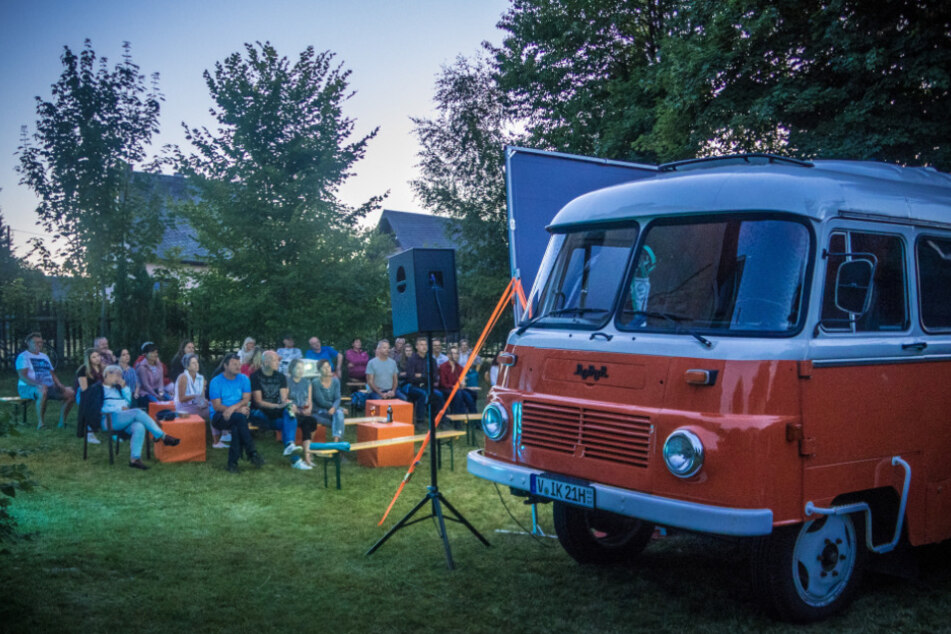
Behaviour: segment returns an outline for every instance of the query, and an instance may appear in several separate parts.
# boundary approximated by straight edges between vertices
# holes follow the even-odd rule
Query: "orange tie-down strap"
[[[521,284],[517,278],[512,278],[507,286],[472,350],[462,371],[459,378],[446,399],[445,404],[435,417],[435,427],[438,428],[453,398],[464,381],[471,366],[510,300],[518,289],[519,300],[525,308],[524,293],[521,289]],[[401,494],[405,486],[412,476],[423,455],[430,441],[429,433],[427,433],[420,448],[398,487],[378,525],[382,525]]]

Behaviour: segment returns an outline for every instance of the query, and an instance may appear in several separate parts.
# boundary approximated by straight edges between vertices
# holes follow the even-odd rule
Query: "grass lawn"
[[[21,436],[0,439],[0,447],[30,450],[26,458],[0,458],[0,464],[26,462],[40,487],[15,499],[12,509],[24,538],[0,553],[0,632],[216,631],[463,632],[789,631],[802,629],[770,621],[751,598],[746,544],[681,534],[653,541],[635,567],[600,568],[576,565],[553,540],[495,531],[519,531],[505,509],[494,485],[467,475],[459,445],[454,473],[445,465],[439,476],[442,492],[493,544],[487,549],[458,524],[450,524],[449,534],[457,569],[450,572],[432,521],[425,521],[401,531],[370,558],[363,553],[425,494],[429,468],[417,472],[383,528],[376,525],[403,475],[402,468],[367,469],[352,461],[343,465],[343,490],[324,489],[322,471],[300,472],[289,469],[276,441],[259,436],[259,447],[269,464],[257,471],[245,463],[237,476],[224,472],[225,452],[210,449],[207,463],[159,464],[144,472],[128,469],[126,444],[115,466],[109,467],[105,445],[94,447],[86,463],[73,429],[54,429],[58,410],[53,403],[46,415],[52,430],[36,431],[33,411]],[[809,629],[816,631],[948,631],[951,608],[951,548],[943,545],[917,551],[922,570],[915,581],[869,574],[861,596],[846,614]],[[530,510],[503,490],[502,497],[520,523],[530,524]],[[0,378],[0,395],[15,394],[14,379]],[[539,507],[544,530],[552,534],[550,507]]]

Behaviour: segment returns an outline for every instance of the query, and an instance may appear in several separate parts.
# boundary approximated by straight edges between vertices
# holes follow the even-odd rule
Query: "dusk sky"
[[[62,70],[60,59],[64,44],[78,53],[87,37],[98,55],[109,57],[110,67],[121,58],[122,41],[131,42],[133,59],[145,74],[160,73],[160,88],[165,97],[160,120],[161,134],[153,140],[153,155],[167,142],[187,148],[180,122],[193,126],[212,124],[208,111],[212,104],[201,73],[233,52],[242,51],[244,42],[270,41],[281,55],[293,60],[309,45],[334,52],[351,72],[350,87],[357,93],[345,106],[345,115],[356,119],[356,136],[380,126],[379,135],[370,142],[366,158],[355,166],[356,174],[341,191],[342,201],[356,206],[373,195],[391,191],[383,207],[405,211],[422,211],[407,182],[416,176],[418,146],[409,118],[433,114],[433,84],[442,66],[452,63],[457,55],[472,56],[484,40],[499,44],[503,35],[495,26],[508,4],[507,0],[310,0],[276,0],[265,4],[243,0],[171,1],[156,3],[111,0],[82,3],[59,0],[0,0],[0,211],[12,229],[18,255],[27,255],[27,239],[43,233],[35,224],[36,199],[28,188],[18,184],[15,151],[20,143],[21,125],[35,130],[35,96],[50,99],[50,88]]]

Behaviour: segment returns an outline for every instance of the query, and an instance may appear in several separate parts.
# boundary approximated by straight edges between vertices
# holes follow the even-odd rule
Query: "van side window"
[[[899,331],[908,328],[903,240],[896,236],[855,232],[836,232],[830,237],[822,309],[822,326],[825,330],[854,332]],[[849,259],[862,258],[861,254],[872,254],[877,260],[874,278],[870,310],[862,316],[853,317],[835,307],[835,283],[839,265]],[[854,254],[851,258],[846,253]]]
[[[951,275],[951,239],[923,236],[918,240],[916,249],[918,265],[920,313],[923,327],[927,330],[944,330],[951,329]]]

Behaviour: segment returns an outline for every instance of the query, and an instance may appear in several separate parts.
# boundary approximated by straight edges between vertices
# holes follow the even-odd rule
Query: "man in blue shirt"
[[[319,337],[311,337],[308,342],[310,347],[306,352],[304,358],[317,360],[324,359],[329,361],[334,374],[340,380],[340,369],[342,362],[343,355],[330,346],[322,346]]]
[[[209,384],[209,398],[211,402],[211,415],[212,425],[218,429],[232,431],[232,441],[229,449],[227,470],[232,473],[238,473],[238,460],[241,456],[243,449],[252,463],[259,468],[265,462],[257,452],[248,427],[248,418],[250,414],[249,402],[251,397],[251,386],[248,377],[240,373],[240,360],[237,354],[231,353],[224,357],[223,364],[224,372],[214,377]]]

